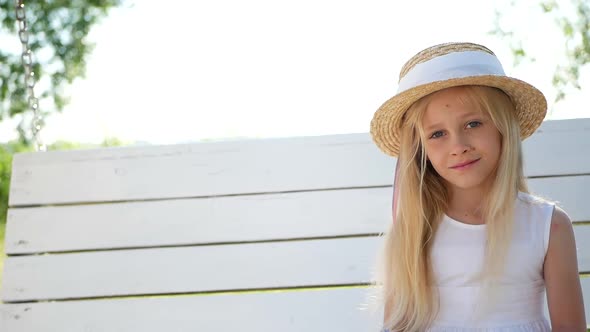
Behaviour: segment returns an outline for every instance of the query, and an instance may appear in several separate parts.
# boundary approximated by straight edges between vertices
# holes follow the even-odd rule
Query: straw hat
[[[372,120],[370,130],[373,140],[380,149],[387,154],[396,157],[399,153],[399,135],[402,117],[407,110],[415,101],[434,92],[450,87],[466,85],[480,85],[498,88],[504,91],[511,99],[515,107],[520,126],[521,139],[528,137],[540,126],[546,114],[547,102],[542,92],[526,82],[506,76],[501,64],[493,52],[481,45],[470,43],[447,43],[433,46],[421,51],[411,58],[402,68],[399,79],[397,94],[388,100],[376,111]]]

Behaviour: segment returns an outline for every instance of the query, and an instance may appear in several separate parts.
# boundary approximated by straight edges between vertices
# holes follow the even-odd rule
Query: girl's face
[[[424,144],[427,157],[436,171],[447,183],[453,189],[486,189],[493,180],[501,151],[501,135],[489,116],[477,106],[464,97],[465,91],[459,87],[442,90],[433,95],[425,111],[422,121],[422,127],[424,131]]]

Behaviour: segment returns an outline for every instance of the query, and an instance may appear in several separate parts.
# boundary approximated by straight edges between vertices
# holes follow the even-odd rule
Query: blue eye
[[[437,131],[433,133],[432,134],[430,137],[431,139],[435,139],[443,136],[443,132],[441,131]]]
[[[472,128],[481,126],[482,123],[479,121],[472,121],[467,124],[468,129],[469,128]]]

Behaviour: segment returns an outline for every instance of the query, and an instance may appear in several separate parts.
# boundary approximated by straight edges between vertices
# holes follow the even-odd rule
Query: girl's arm
[[[562,209],[555,207],[551,222],[549,243],[544,265],[544,277],[546,286],[548,306],[552,328],[553,332],[564,331],[575,331],[586,332],[585,313],[582,292],[579,278],[575,239],[571,220]]]

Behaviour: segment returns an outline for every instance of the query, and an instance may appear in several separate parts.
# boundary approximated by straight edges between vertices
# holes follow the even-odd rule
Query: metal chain
[[[40,135],[43,123],[43,120],[40,114],[39,107],[39,101],[34,92],[35,82],[35,74],[32,67],[33,63],[32,58],[32,53],[29,47],[29,36],[26,19],[24,0],[16,0],[15,8],[16,12],[16,19],[18,23],[19,30],[18,33],[22,46],[22,52],[21,56],[22,62],[25,72],[25,84],[28,94],[28,105],[33,113],[33,117],[31,125],[32,129],[35,148],[38,151],[46,151],[46,147],[42,142]]]

